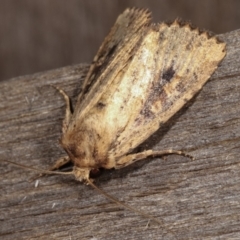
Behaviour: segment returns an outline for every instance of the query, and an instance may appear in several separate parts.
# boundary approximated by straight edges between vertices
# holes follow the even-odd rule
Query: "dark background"
[[[218,34],[234,30],[240,28],[240,1],[236,0],[200,0],[202,1],[187,0],[84,0],[0,0],[0,80],[6,79],[18,76],[60,67],[83,62],[91,62],[91,61],[99,46],[113,24],[117,17],[125,8],[135,6],[137,7],[148,8],[153,12],[153,17],[155,22],[167,20],[172,20],[179,17],[185,20],[189,20],[198,27],[208,29]]]

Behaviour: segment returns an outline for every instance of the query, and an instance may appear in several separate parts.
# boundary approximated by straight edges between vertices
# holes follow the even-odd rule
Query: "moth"
[[[74,164],[74,176],[80,181],[88,182],[90,172],[100,168],[111,169],[119,169],[152,155],[162,155],[168,153],[182,154],[180,151],[156,151],[148,150],[137,153],[130,153],[134,149],[151,135],[189,101],[203,86],[215,70],[225,55],[225,44],[218,41],[215,37],[211,37],[207,32],[201,32],[197,29],[192,29],[190,25],[175,21],[171,24],[162,23],[158,24],[151,23],[151,15],[148,10],[136,9],[126,9],[117,19],[114,25],[95,56],[85,79],[82,90],[78,97],[74,113],[70,109],[69,98],[63,90],[59,89],[66,101],[67,105],[60,143],[68,155],[59,160],[54,169],[70,161]]]
[[[180,151],[165,150],[161,151],[146,150],[142,152],[132,153],[134,149],[148,138],[179,110],[200,90],[216,69],[226,53],[225,44],[207,32],[203,32],[193,28],[188,24],[176,20],[170,24],[164,23],[156,24],[151,22],[151,13],[147,10],[132,8],[124,11],[118,18],[96,54],[83,84],[82,90],[78,97],[74,112],[70,111],[70,99],[64,91],[56,87],[63,96],[66,102],[66,111],[62,127],[62,135],[60,143],[67,155],[58,160],[50,170],[55,170],[69,162],[74,164],[73,173],[77,180],[90,184],[95,187],[90,178],[90,173],[101,168],[110,169],[119,169],[150,156],[170,154],[185,154]]]

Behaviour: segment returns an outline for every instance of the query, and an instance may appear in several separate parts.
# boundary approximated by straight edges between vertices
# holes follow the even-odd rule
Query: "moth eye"
[[[107,105],[101,102],[98,102],[96,106],[98,109],[102,109]]]

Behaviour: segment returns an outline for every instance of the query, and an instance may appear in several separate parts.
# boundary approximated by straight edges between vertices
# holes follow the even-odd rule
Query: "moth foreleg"
[[[66,156],[59,158],[49,169],[48,167],[48,171],[53,171],[58,169],[62,167],[68,163],[70,162],[70,158],[67,156]],[[31,178],[30,181],[30,182],[35,180],[45,175],[44,173]]]
[[[64,119],[62,123],[62,133],[65,133],[69,124],[71,116],[72,116],[71,105],[71,101],[69,97],[65,92],[65,91],[57,87],[58,86],[50,85],[52,86],[59,91],[59,92],[64,98],[66,105],[65,115]]]
[[[185,153],[181,151],[169,150],[157,151],[149,150],[145,150],[145,151],[137,153],[130,154],[122,157],[118,160],[115,168],[118,169],[125,167],[135,162],[146,158],[150,156],[161,156],[173,154],[181,155],[189,158],[194,159],[192,156]]]
[[[60,158],[47,170],[52,171],[56,170],[62,167],[70,162],[70,158],[67,156],[65,156]]]

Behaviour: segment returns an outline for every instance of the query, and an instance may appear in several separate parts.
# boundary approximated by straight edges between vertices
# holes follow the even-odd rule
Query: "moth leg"
[[[64,98],[66,105],[65,115],[64,119],[62,123],[62,132],[65,133],[69,124],[72,114],[71,107],[71,102],[70,98],[65,92],[65,91],[57,87],[58,86],[50,85],[52,86],[59,91],[59,92]]]
[[[53,171],[58,169],[62,167],[68,163],[70,162],[70,158],[68,156],[64,156],[64,157],[59,158],[51,167],[46,170],[51,171]],[[34,177],[30,178],[29,182],[30,180],[30,182],[34,181],[43,176],[47,174],[41,173],[43,174],[40,174]]]
[[[156,151],[151,150],[148,150],[141,152],[127,155],[122,157],[118,160],[115,168],[118,169],[125,167],[135,162],[146,158],[150,156],[161,156],[175,154],[184,156],[192,159],[193,160],[194,158],[192,156],[185,153],[181,151],[170,150]]]
[[[65,156],[60,158],[47,170],[52,171],[56,170],[62,167],[70,162],[70,158],[67,156]]]

